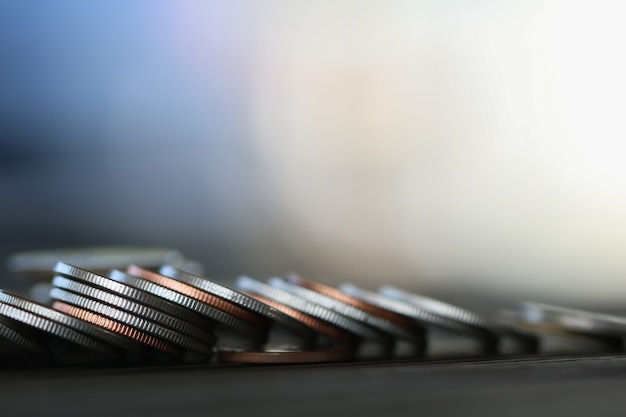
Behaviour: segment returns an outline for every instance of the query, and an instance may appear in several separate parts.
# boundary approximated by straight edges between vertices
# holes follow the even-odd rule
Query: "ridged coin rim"
[[[339,327],[363,339],[374,340],[381,342],[388,343],[388,337],[385,333],[343,315],[285,290],[264,283],[246,276],[239,276],[236,282],[239,289],[255,293],[286,305],[290,307]]]
[[[266,304],[260,302],[242,293],[212,281],[208,278],[173,267],[169,265],[165,265],[159,269],[159,273],[184,282],[192,286],[220,297],[228,300],[268,318],[273,321],[280,324],[296,333],[301,338],[305,345],[311,345],[315,338],[315,334],[311,329],[289,316]]]
[[[112,270],[110,273],[111,278],[115,280],[137,288],[167,300],[190,310],[208,319],[214,320],[222,324],[234,329],[245,336],[253,340],[260,341],[266,339],[266,333],[265,329],[260,329],[241,319],[228,313],[216,308],[209,304],[201,300],[184,294],[174,290],[139,277],[133,276],[117,270]]]
[[[110,278],[67,263],[57,262],[53,270],[57,273],[65,276],[83,281],[93,286],[99,287],[130,299],[137,302],[162,311],[172,316],[188,322],[198,327],[202,327],[206,326],[206,322],[196,315],[188,310],[161,298],[148,293]]]
[[[111,347],[103,342],[72,329],[53,320],[38,315],[3,302],[0,302],[0,316],[4,316],[31,327],[49,334],[78,346],[107,357],[114,358],[119,357],[119,353]]]
[[[71,328],[88,336],[94,337],[121,349],[136,352],[142,352],[142,346],[127,340],[117,334],[79,319],[63,313],[23,297],[12,294],[5,291],[0,291],[0,301],[13,306],[54,321]]]
[[[184,321],[153,308],[136,302],[132,300],[73,280],[62,276],[55,276],[52,281],[52,286],[58,288],[87,297],[124,310],[129,313],[134,314],[155,323],[206,343],[211,343],[212,337],[212,328],[208,331],[191,325]]]
[[[53,287],[50,292],[50,296],[53,300],[60,301],[96,313],[127,325],[162,339],[168,342],[204,355],[211,356],[211,346],[173,330],[165,327],[119,308],[111,306],[99,301],[93,300],[79,294],[73,293],[59,288]]]

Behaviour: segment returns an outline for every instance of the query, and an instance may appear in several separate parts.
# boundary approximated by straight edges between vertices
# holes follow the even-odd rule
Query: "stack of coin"
[[[394,356],[419,356],[423,353],[424,341],[424,327],[419,323],[399,315],[389,310],[358,299],[332,287],[322,284],[303,280],[292,276],[286,280],[276,277],[270,279],[269,284],[273,287],[287,292],[304,300],[307,304],[316,306],[318,309],[322,309],[344,321],[349,320],[350,324],[349,328],[352,333],[359,338],[357,357],[361,359],[385,359]],[[395,349],[399,341],[407,342],[408,351],[404,352]]]
[[[213,331],[214,327],[213,322],[202,319],[188,310],[163,299],[131,286],[77,267],[58,262],[53,269],[58,274],[53,278],[50,296],[54,302],[52,307],[70,315],[101,326],[130,340],[144,344],[148,348],[163,354],[191,361],[205,361],[211,356],[214,339]]]
[[[177,282],[179,287],[189,287],[208,295],[229,303],[246,312],[244,316],[239,313],[240,318],[248,319],[251,314],[257,320],[261,319],[263,324],[268,324],[267,343],[254,349],[243,348],[219,343],[219,360],[223,362],[236,362],[237,355],[247,355],[241,362],[256,362],[250,359],[251,352],[297,352],[307,350],[315,345],[317,335],[316,330],[291,311],[275,304],[267,303],[254,297],[227,287],[202,276],[171,266],[167,265],[160,268],[159,273],[166,277]]]
[[[449,343],[450,335],[454,339],[460,336],[475,340],[478,344],[478,350],[480,354],[489,355],[500,353],[535,353],[537,349],[537,339],[535,335],[512,324],[488,319],[464,308],[457,306],[432,298],[384,285],[379,288],[378,294],[369,292],[350,284],[343,284],[340,289],[354,296],[388,308],[398,313],[421,321],[433,328],[445,334],[444,341],[449,345],[457,344],[472,354],[476,353],[464,343]],[[447,351],[445,347],[432,349],[430,353],[434,355],[440,350]],[[463,355],[463,352],[453,351],[454,355]]]
[[[587,353],[591,352],[602,353],[622,351],[624,339],[626,335],[626,318],[622,317],[533,302],[524,302],[514,311],[504,310],[499,313],[502,319],[522,327],[536,334],[539,338],[542,352],[561,355],[566,354]]]
[[[116,270],[111,271],[110,278],[162,299],[188,310],[205,321],[215,323],[219,336],[217,342],[222,345],[230,343],[234,343],[242,348],[255,349],[265,343],[269,324],[264,319],[241,307],[229,301],[198,289],[169,277],[135,266],[130,266],[126,273]]]
[[[191,363],[268,364],[297,364],[406,358],[438,358],[437,336],[441,331],[450,337],[443,339],[455,357],[532,353],[537,351],[541,334],[574,335],[600,342],[610,350],[623,349],[622,341],[626,331],[626,319],[618,317],[534,303],[524,303],[515,313],[487,318],[461,307],[389,286],[382,286],[376,293],[347,283],[336,287],[292,275],[270,278],[266,283],[243,275],[237,279],[234,289],[199,274],[200,269],[168,264],[149,269],[132,264],[104,272],[91,270],[58,261],[53,267],[49,294],[51,301],[49,306],[0,290],[0,367],[59,366],[126,366]],[[463,337],[477,343],[477,352],[460,341]],[[577,344],[581,352],[591,348],[583,344]],[[507,343],[514,347],[510,350],[503,348]]]
[[[26,362],[32,360],[39,364],[58,365],[114,363],[120,359],[120,353],[109,341],[115,340],[115,336],[97,325],[93,325],[84,321],[8,292],[0,291],[0,321],[4,345],[1,355],[4,360],[2,365],[10,365],[16,363],[8,359]],[[11,345],[10,349],[5,347]]]
[[[357,341],[357,359],[378,359],[422,356],[426,351],[426,327],[432,331],[442,330],[452,336],[468,337],[478,343],[478,352],[455,340],[445,339],[447,346],[460,346],[461,351],[452,349],[452,355],[490,355],[509,352],[501,342],[510,340],[513,353],[534,353],[537,347],[536,335],[509,323],[507,325],[487,319],[465,309],[436,300],[390,287],[381,287],[379,293],[364,290],[350,284],[343,284],[338,288],[304,279],[293,274],[285,278],[272,277],[266,285],[247,277],[240,277],[237,283],[240,288],[281,303],[335,325],[350,333]],[[432,356],[442,355],[440,347],[427,351]],[[429,344],[437,338],[430,336]]]
[[[345,361],[353,359],[355,354],[356,339],[346,323],[342,321],[337,314],[333,318],[333,313],[308,302],[285,292],[285,297],[280,297],[280,291],[248,277],[240,277],[237,282],[237,287],[253,298],[272,307],[295,320],[318,334],[316,344],[303,349],[292,346],[278,346],[270,344],[264,346],[262,350],[250,352],[227,350],[220,351],[220,360],[224,362],[237,363],[278,364],[291,363],[308,363]]]

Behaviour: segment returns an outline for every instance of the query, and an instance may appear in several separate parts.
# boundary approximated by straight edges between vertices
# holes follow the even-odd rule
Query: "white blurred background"
[[[19,244],[19,249],[82,243],[157,243],[180,247],[207,262],[209,272],[224,274],[249,273],[261,278],[293,268],[315,279],[332,283],[348,280],[371,287],[387,282],[415,289],[465,289],[553,299],[620,301],[626,284],[626,125],[623,120],[626,85],[624,3],[616,1],[432,1],[269,1],[113,3],[95,8],[66,1],[45,13],[29,7],[8,7],[11,29],[0,30],[5,47],[26,38],[16,55],[45,64],[28,78],[16,63],[0,79],[17,96],[40,102],[44,93],[49,107],[36,108],[5,97],[4,112],[12,122],[2,138],[26,137],[46,143],[61,157],[73,149],[83,149],[76,159],[34,175],[15,169],[3,178],[22,224],[5,215],[7,242],[29,224],[36,236]],[[6,132],[25,131],[16,120],[45,113],[51,121],[40,131],[16,136]],[[46,215],[20,210],[44,202],[57,208]],[[81,208],[63,208],[77,195],[83,196]],[[49,90],[14,87],[31,85],[35,78]],[[79,70],[69,74],[64,69],[78,65]],[[49,239],[51,232],[67,238]],[[23,189],[35,190],[25,198]]]

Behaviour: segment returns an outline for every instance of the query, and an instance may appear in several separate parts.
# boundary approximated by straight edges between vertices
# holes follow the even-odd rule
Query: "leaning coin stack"
[[[220,363],[243,364],[295,364],[407,358],[416,359],[437,357],[436,334],[446,334],[446,345],[457,347],[454,357],[536,353],[539,346],[539,334],[546,329],[568,333],[585,334],[613,342],[626,335],[626,321],[607,316],[530,303],[523,304],[512,319],[504,315],[486,318],[463,308],[389,286],[382,286],[377,293],[348,284],[334,287],[293,275],[284,278],[272,277],[266,283],[243,275],[237,279],[234,289],[187,269],[171,265],[148,269],[135,265],[99,273],[59,261],[53,267],[49,306],[0,290],[0,367],[47,366],[125,366]],[[472,350],[462,343],[463,338],[472,341],[478,350]]]

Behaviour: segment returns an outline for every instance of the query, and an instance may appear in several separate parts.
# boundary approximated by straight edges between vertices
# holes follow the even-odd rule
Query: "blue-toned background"
[[[293,269],[330,283],[351,280],[370,287],[385,281],[411,288],[505,293],[547,299],[616,299],[625,286],[626,186],[624,107],[623,7],[620,2],[558,1],[317,1],[313,2],[179,1],[0,1],[0,256],[19,250],[107,244],[168,245],[204,262],[209,275],[231,276],[244,272],[261,278]]]

